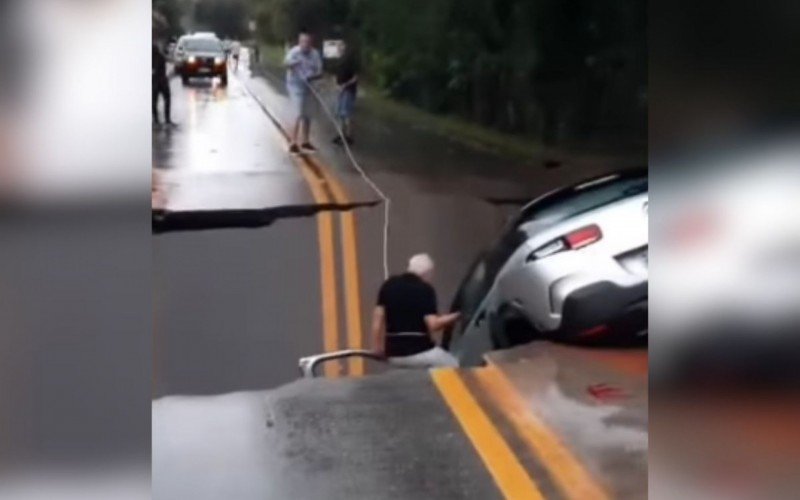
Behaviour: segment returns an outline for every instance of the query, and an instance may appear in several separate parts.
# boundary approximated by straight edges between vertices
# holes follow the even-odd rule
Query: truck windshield
[[[223,52],[221,43],[217,40],[209,38],[196,38],[194,39],[189,39],[184,42],[184,48],[189,51],[206,52]]]

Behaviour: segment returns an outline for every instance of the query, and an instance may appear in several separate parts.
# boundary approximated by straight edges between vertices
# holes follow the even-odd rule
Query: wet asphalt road
[[[425,372],[406,372],[361,380],[301,380],[271,391],[244,392],[213,397],[172,397],[156,401],[153,406],[153,498],[167,500],[191,498],[197,500],[228,498],[247,500],[264,499],[405,499],[421,497],[447,499],[503,499],[465,435],[457,431],[457,423]],[[425,424],[420,426],[407,425],[409,417]]]
[[[287,101],[279,86],[241,70],[226,89],[199,80],[184,88],[178,79],[172,80],[174,129],[154,130],[154,161],[166,211],[165,230],[154,237],[155,293],[154,394],[212,394],[274,387],[296,378],[296,361],[304,355],[359,343],[365,346],[370,303],[382,279],[383,208],[359,208],[349,213],[329,209],[315,217],[302,212],[327,204],[374,202],[378,198],[361,179],[329,162],[324,148],[315,162],[341,183],[338,193],[312,187],[315,172],[287,154],[285,140],[264,109],[286,124]],[[503,221],[491,206],[478,199],[432,196],[398,182],[394,193],[409,190],[396,197],[392,225],[391,269],[400,271],[408,254],[431,249],[431,238],[441,244],[440,280],[452,291],[458,281],[458,272]],[[169,223],[190,216],[195,223],[192,231]],[[266,213],[263,225],[248,226],[253,214]],[[472,231],[458,232],[468,219]]]
[[[280,221],[255,229],[237,227],[167,232],[154,238],[155,293],[154,382],[156,394],[222,393],[245,388],[263,388],[292,379],[296,372],[296,358],[303,354],[322,350],[319,307],[320,297],[317,234],[313,218],[306,217]],[[231,211],[314,205],[314,200],[300,172],[287,154],[277,130],[235,77],[228,89],[200,81],[185,89],[177,78],[172,80],[173,118],[179,125],[174,129],[154,130],[154,160],[164,192],[164,208],[171,212],[199,214],[200,220]]]
[[[364,378],[299,380],[273,390],[241,392],[209,397],[169,397],[153,402],[153,498],[164,499],[271,498],[383,499],[604,498],[647,499],[648,406],[646,353],[640,351],[586,350],[545,343],[536,343],[498,354],[487,368],[464,370],[410,371],[399,370]],[[613,390],[613,398],[592,391],[600,385]]]
[[[290,158],[282,131],[288,121],[288,102],[279,77],[264,72],[254,77],[246,67],[234,75],[227,90],[200,82],[184,88],[178,79],[172,81],[175,129],[154,131],[154,163],[159,188],[154,222],[153,493],[156,498],[463,498],[533,498],[534,489],[549,498],[579,498],[591,484],[574,465],[565,482],[563,457],[558,464],[530,449],[514,423],[514,406],[494,396],[559,396],[560,405],[549,404],[548,428],[569,445],[594,476],[611,481],[613,492],[625,491],[628,498],[644,498],[646,451],[646,385],[640,380],[629,389],[634,396],[623,405],[598,403],[587,396],[585,384],[615,380],[605,370],[584,370],[585,363],[536,362],[538,382],[530,386],[529,364],[513,365],[507,376],[525,381],[521,390],[486,390],[494,372],[463,371],[460,375],[397,371],[363,379],[297,381],[297,359],[303,355],[348,347],[369,347],[368,325],[375,294],[383,279],[384,206],[340,149],[329,143],[334,131],[320,113],[311,137],[321,150],[312,158]],[[587,161],[562,170],[545,170],[540,165],[523,165],[460,145],[422,129],[385,119],[363,108],[357,126],[356,160],[391,199],[387,262],[392,273],[401,272],[410,254],[426,250],[438,261],[435,282],[441,308],[446,310],[470,262],[494,240],[517,205],[491,203],[492,198],[524,200],[585,176],[626,165]],[[327,377],[370,373],[381,369],[353,363],[327,369]],[[622,426],[602,447],[583,430]]]
[[[298,357],[337,348],[370,346],[368,327],[374,296],[383,279],[384,210],[378,195],[370,188],[341,149],[329,142],[336,132],[320,108],[311,135],[321,152],[309,159],[289,157],[283,130],[288,129],[290,107],[279,75],[259,70],[254,76],[245,62],[226,87],[200,80],[185,88],[177,77],[171,81],[175,129],[154,129],[154,164],[159,192],[158,208],[167,212],[154,223],[155,310],[154,341],[154,397],[177,394],[213,394],[273,388],[296,378]],[[470,262],[498,236],[515,205],[490,203],[496,199],[525,200],[591,173],[615,169],[604,159],[576,161],[573,167],[550,171],[539,165],[524,165],[455,143],[419,128],[382,117],[363,107],[356,128],[355,159],[391,199],[387,261],[392,274],[403,270],[410,254],[427,251],[436,259],[440,308],[446,309]],[[342,366],[340,374],[361,374],[363,366]],[[329,99],[330,85],[323,81],[318,90]]]

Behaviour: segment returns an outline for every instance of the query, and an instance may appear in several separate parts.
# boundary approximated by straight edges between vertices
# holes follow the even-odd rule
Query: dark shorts
[[[342,119],[347,119],[351,117],[353,113],[355,104],[356,95],[355,91],[345,90],[339,93],[337,105],[337,116]]]

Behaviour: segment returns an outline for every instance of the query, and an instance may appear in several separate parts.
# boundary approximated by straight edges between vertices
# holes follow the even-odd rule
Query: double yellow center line
[[[318,229],[323,337],[323,347],[326,353],[341,349],[339,309],[335,241],[335,219],[332,211],[322,210],[316,214]],[[357,235],[355,214],[349,210],[338,212],[339,221],[344,283],[346,328],[347,333],[345,344],[348,349],[362,349],[364,345],[361,309],[360,276],[358,264]],[[347,192],[328,166],[317,159],[304,155],[293,158],[309,187],[316,204],[325,206],[336,205],[350,205],[351,201]],[[241,82],[245,90],[261,108],[285,140],[289,141],[289,135],[276,117],[244,82]],[[350,376],[360,376],[364,374],[364,364],[362,359],[348,359],[348,370]],[[338,377],[343,373],[339,362],[325,363],[325,376],[330,377]]]
[[[355,214],[349,210],[338,212],[343,269],[346,328],[346,348],[351,349],[362,349],[364,345],[361,306],[360,277],[358,261],[357,231]],[[333,213],[329,211],[321,211],[317,215],[320,260],[323,331],[323,345],[326,352],[340,350],[338,291],[336,267],[334,219]],[[345,189],[327,166],[318,161],[307,156],[302,156],[295,160],[311,190],[316,203],[320,205],[349,205],[351,201]],[[348,362],[349,376],[360,376],[364,374],[364,361],[359,358],[351,358]],[[326,363],[325,368],[326,377],[336,377],[341,375],[341,366],[337,363]]]
[[[573,500],[605,500],[610,497],[580,462],[561,441],[556,434],[532,412],[500,370],[491,366],[471,371],[478,383],[476,389],[487,398],[509,424],[514,433],[543,466],[562,497]],[[514,499],[542,499],[544,495],[534,480],[520,462],[516,454],[470,391],[456,369],[434,370],[431,374],[434,383],[470,441],[505,498]]]
[[[448,405],[504,496],[510,499],[526,499],[535,500],[544,498],[540,490],[521,464],[512,450],[470,392],[456,370],[438,370],[432,372],[432,377],[443,398]]]
[[[478,390],[498,408],[515,433],[544,466],[562,496],[573,500],[606,500],[609,496],[552,431],[531,412],[500,370],[490,367],[473,371]],[[348,210],[335,213],[324,209],[316,214],[319,244],[321,296],[323,327],[323,345],[326,352],[340,350],[340,324],[337,276],[336,239],[335,223],[338,217],[343,270],[346,328],[346,348],[359,349],[364,347],[357,240],[356,214]],[[503,495],[510,499],[541,499],[545,496],[496,426],[470,391],[457,370],[448,369],[431,371],[433,382],[478,454]],[[320,205],[347,205],[351,203],[348,193],[329,167],[317,159],[302,155],[294,160],[309,187],[315,202]],[[364,375],[363,359],[349,359],[347,367],[350,376]],[[342,367],[337,363],[327,363],[324,370],[327,377],[342,376]],[[263,108],[285,139],[289,136],[269,111]]]

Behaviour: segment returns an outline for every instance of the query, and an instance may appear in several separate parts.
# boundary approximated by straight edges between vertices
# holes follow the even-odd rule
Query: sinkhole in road
[[[304,217],[310,217],[323,212],[343,212],[361,208],[367,208],[379,205],[381,201],[370,201],[366,202],[338,203],[323,203],[291,205],[258,209],[233,209],[184,211],[152,210],[152,231],[156,234],[184,231],[192,231],[231,228],[259,228],[268,226],[281,219]]]

